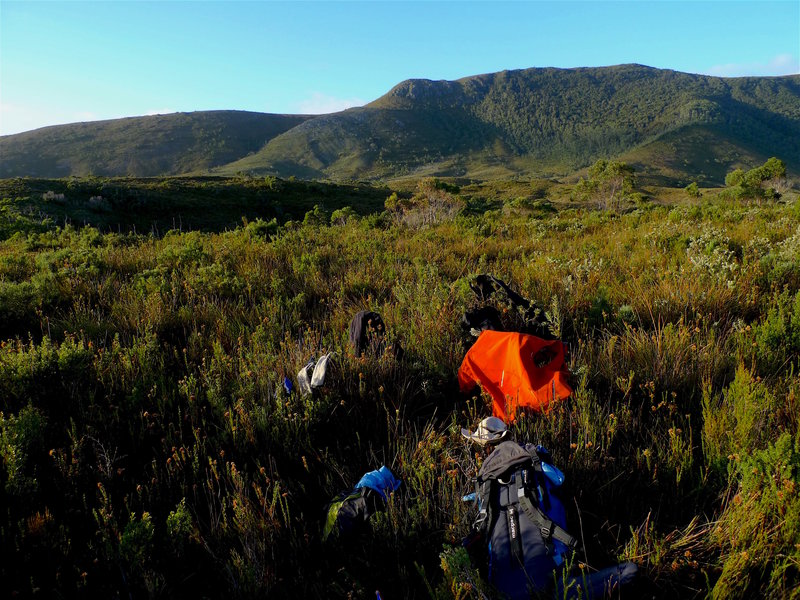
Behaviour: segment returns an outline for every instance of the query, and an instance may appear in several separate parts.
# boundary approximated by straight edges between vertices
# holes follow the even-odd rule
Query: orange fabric
[[[531,335],[487,330],[482,333],[463,359],[458,375],[461,392],[468,392],[479,383],[493,398],[493,415],[509,423],[514,421],[518,409],[527,408],[539,412],[546,411],[553,402],[570,397],[572,390],[567,382],[568,373],[565,365],[564,346],[560,340],[547,341]],[[552,356],[550,361],[539,368],[536,363],[541,364]]]

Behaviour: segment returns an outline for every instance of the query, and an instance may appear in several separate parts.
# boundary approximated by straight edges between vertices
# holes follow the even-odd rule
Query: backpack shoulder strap
[[[534,503],[529,496],[531,488],[525,485],[525,481],[520,481],[517,487],[517,493],[519,505],[533,523],[540,528],[543,539],[547,544],[551,544],[552,540],[556,540],[568,547],[570,551],[574,551],[577,546],[577,539],[572,536],[545,514],[539,505],[549,502],[548,495],[542,481],[543,473],[540,459],[534,448],[529,449],[533,466],[535,489],[538,497]]]
[[[519,504],[530,520],[540,529],[542,536],[546,543],[551,543],[553,539],[559,541],[569,548],[570,551],[574,551],[577,546],[577,539],[572,536],[541,511],[537,506],[535,506],[527,496],[523,494],[525,488],[518,490],[519,496]]]
[[[476,499],[478,507],[478,512],[472,526],[473,532],[482,535],[486,533],[491,528],[492,522],[494,517],[490,499],[492,479],[483,480],[480,476],[476,481]]]

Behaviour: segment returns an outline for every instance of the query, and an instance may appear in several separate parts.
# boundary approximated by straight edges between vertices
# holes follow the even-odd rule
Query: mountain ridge
[[[309,115],[277,115],[244,111],[224,111],[218,110],[124,118],[50,126],[7,136],[0,137],[0,177],[20,176],[59,177],[72,175],[137,176],[156,176],[175,175],[201,171],[238,159],[261,148],[268,140],[308,119]]]
[[[623,64],[614,68],[528,69],[472,76],[453,81],[413,79],[399,83],[383,96],[364,107],[330,115],[325,123],[314,119],[275,138],[252,157],[222,168],[221,173],[237,169],[259,173],[273,170],[283,175],[294,169],[315,177],[354,177],[390,178],[406,175],[429,175],[469,177],[494,169],[501,176],[565,176],[598,159],[627,155],[636,163],[637,148],[648,154],[646,147],[684,127],[715,126],[704,146],[710,147],[718,137],[730,138],[731,130],[741,130],[731,156],[716,158],[721,166],[698,164],[697,175],[688,164],[672,181],[700,177],[720,184],[727,169],[754,164],[763,157],[779,153],[797,170],[800,153],[800,76],[726,79]],[[662,180],[663,165],[648,165],[639,160],[638,169]],[[318,147],[336,154],[336,161],[319,160]]]
[[[215,122],[217,141],[225,130],[231,133],[223,145],[227,150],[204,155],[200,141],[183,153],[173,139],[174,151],[149,164],[150,174],[171,175],[186,172],[231,175],[239,172],[331,180],[390,180],[427,176],[487,179],[514,177],[567,177],[599,159],[623,157],[652,181],[676,184],[692,180],[718,185],[730,169],[755,166],[773,154],[784,159],[791,172],[800,172],[800,76],[721,78],[630,64],[609,67],[539,68],[502,71],[448,80],[408,79],[365,106],[319,116],[272,115],[271,133],[245,143],[235,142],[235,127]],[[17,160],[6,161],[6,153],[19,144],[15,136],[0,137],[0,176],[27,174]],[[128,162],[129,173],[96,173],[144,175]],[[76,163],[89,169],[93,161],[85,157]],[[189,113],[201,121],[205,113]]]

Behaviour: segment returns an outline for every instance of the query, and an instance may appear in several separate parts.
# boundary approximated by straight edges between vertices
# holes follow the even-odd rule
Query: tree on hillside
[[[783,161],[775,157],[771,157],[762,165],[748,171],[737,169],[731,172],[726,176],[725,183],[734,197],[738,199],[769,199],[778,200],[790,187],[786,178],[786,167]]]
[[[634,168],[626,163],[619,161],[608,161],[600,158],[589,170],[587,179],[582,178],[575,188],[576,194],[580,197],[598,202],[601,209],[616,209],[625,197],[632,192],[635,185]]]
[[[685,187],[684,190],[691,198],[698,198],[702,197],[702,193],[699,188],[697,182],[692,182]]]
[[[395,192],[388,197],[385,203],[386,210],[393,214],[395,219],[410,226],[427,226],[454,219],[464,207],[464,201],[452,190],[458,190],[457,186],[443,183],[436,179],[428,178],[420,181],[413,196],[409,198],[399,198]]]
[[[345,206],[332,212],[330,218],[331,225],[345,225],[349,220],[358,218],[358,214],[351,206]]]
[[[323,208],[318,205],[314,205],[313,209],[306,212],[304,216],[303,223],[305,225],[315,225],[320,226],[328,224],[329,218]]]

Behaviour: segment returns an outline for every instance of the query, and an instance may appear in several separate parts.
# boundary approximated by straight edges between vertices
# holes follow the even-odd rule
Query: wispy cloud
[[[738,63],[732,63],[712,66],[706,72],[706,74],[725,77],[754,76],[777,76],[795,74],[800,73],[800,61],[797,56],[790,54],[779,54],[769,61],[765,63],[758,62]]]
[[[108,117],[104,117],[96,113],[88,111],[60,111],[44,110],[37,107],[5,102],[0,104],[0,135],[9,135],[28,131],[48,126],[71,123],[93,121]]]
[[[365,105],[366,101],[358,98],[339,98],[331,96],[318,92],[313,92],[310,98],[301,101],[297,103],[297,112],[301,114],[324,114],[342,111],[348,108]]]
[[[89,111],[81,111],[73,115],[75,116],[70,117],[68,122],[86,122],[100,120],[103,118],[96,113]]]

